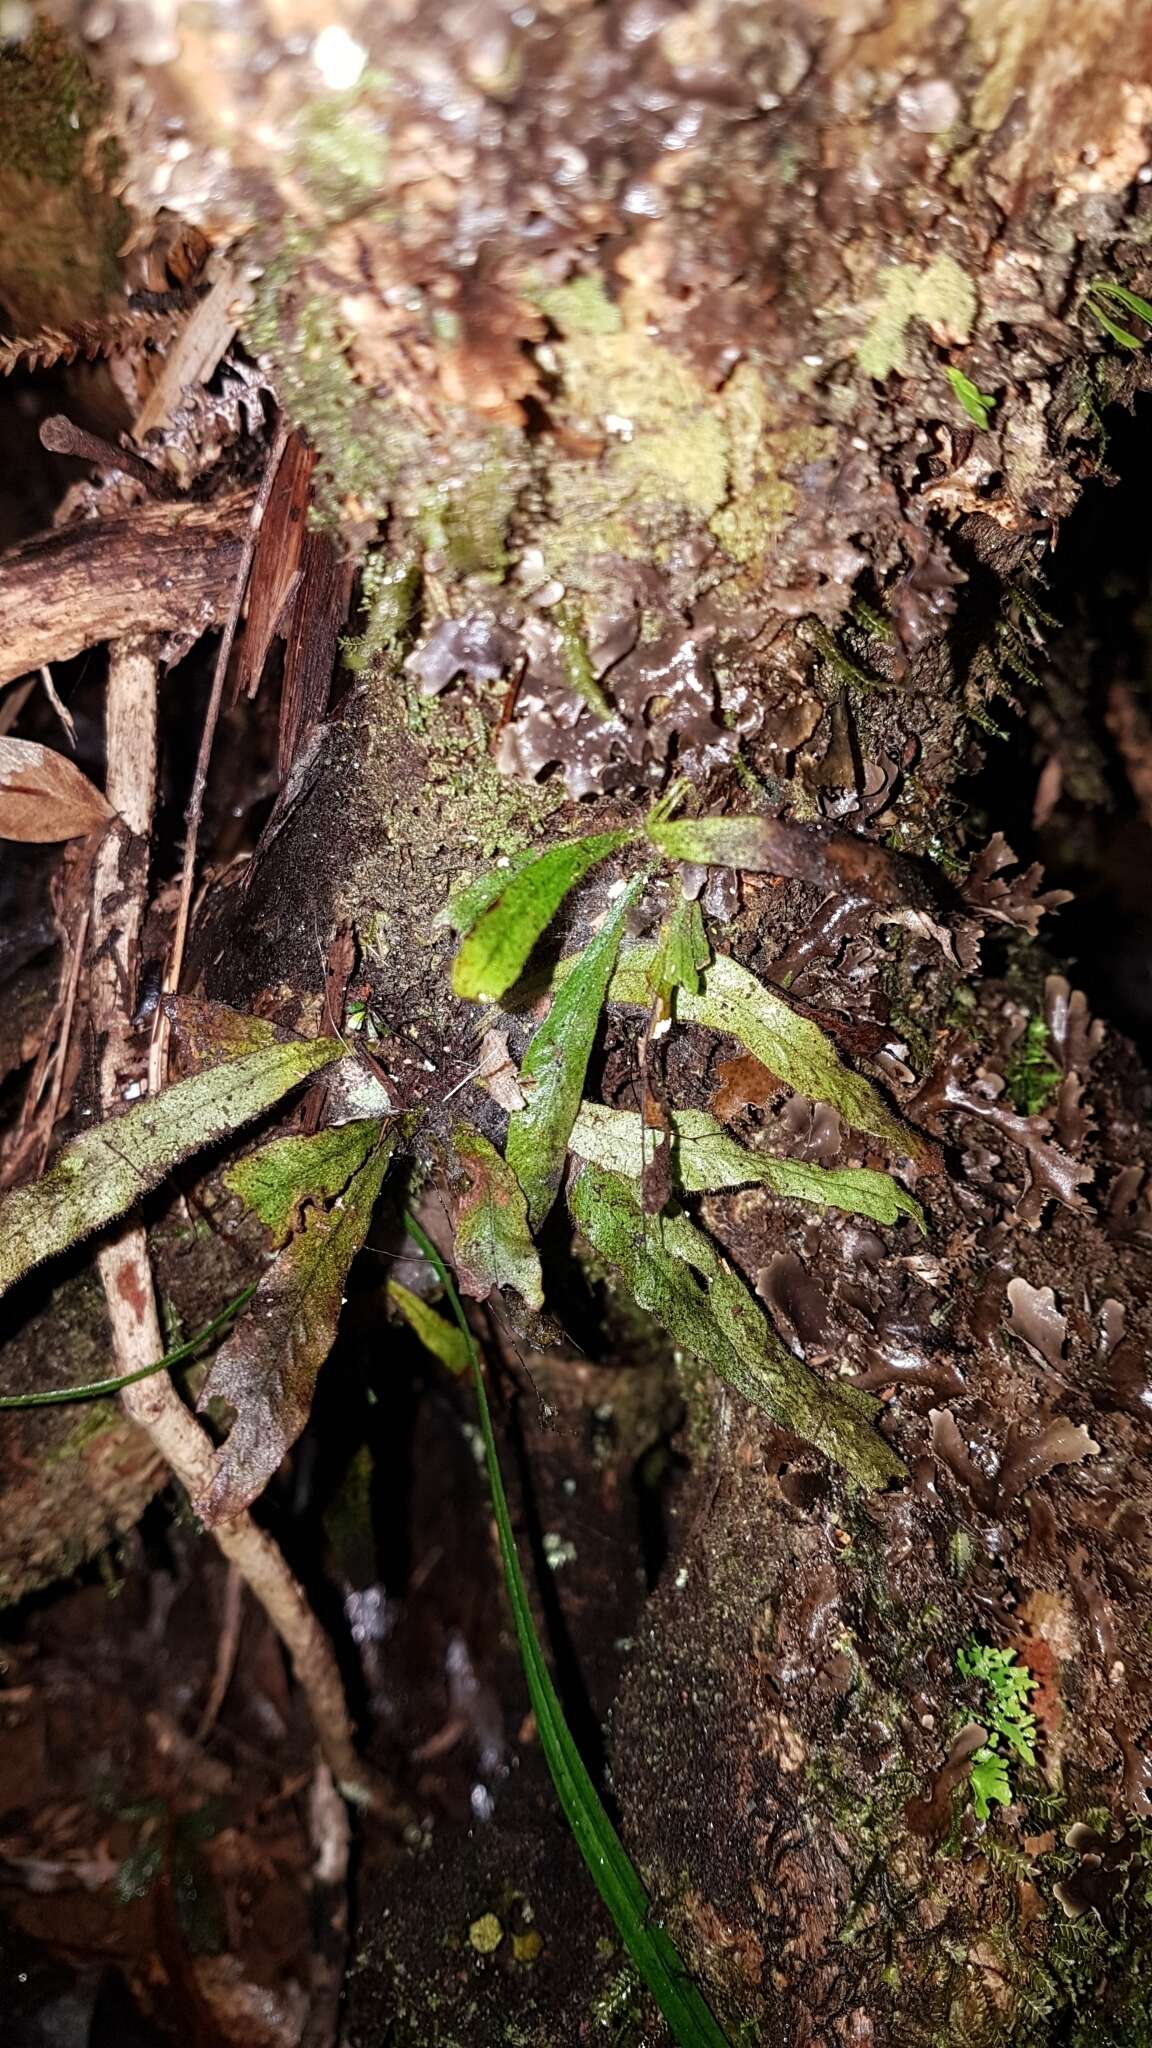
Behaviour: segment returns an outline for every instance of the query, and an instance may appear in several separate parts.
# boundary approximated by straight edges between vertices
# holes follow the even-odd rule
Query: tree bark
[[[0,683],[81,654],[92,646],[144,632],[165,632],[184,648],[217,622],[233,590],[251,499],[238,493],[207,503],[142,504],[123,517],[90,522],[35,536],[0,557]]]
[[[713,874],[705,898],[715,943],[805,1006],[940,1147],[940,1170],[907,1173],[928,1218],[927,1240],[743,1193],[705,1198],[701,1220],[813,1369],[880,1393],[908,1484],[864,1497],[791,1433],[684,1366],[688,1473],[672,1543],[611,1717],[612,1783],[628,1845],[732,2036],[797,2045],[1138,2041],[1151,1688],[1145,1368],[1146,1078],[1025,946],[1005,979],[981,981],[974,941],[999,923],[1036,935],[1037,889],[965,840],[960,796],[999,698],[1039,682],[1047,555],[1100,456],[1100,408],[1148,384],[1144,351],[1109,339],[1094,279],[1148,294],[1149,5],[906,5],[320,9],[306,22],[270,3],[236,16],[183,7],[158,62],[147,7],[100,44],[136,207],[174,206],[222,241],[241,236],[261,270],[250,330],[289,417],[315,444],[321,511],[367,554],[357,688],[298,766],[252,868],[207,906],[190,969],[210,996],[317,1018],[326,938],[343,923],[359,930],[380,1058],[431,1155],[446,1144],[475,1055],[475,1011],[449,994],[448,887],[526,843],[641,821],[651,795],[682,774],[705,809],[747,808],[895,842],[937,879],[940,907],[833,905],[811,884]],[[967,1724],[989,1704],[963,1684],[957,1653],[989,1636],[1036,1677],[1040,1762],[987,1824],[972,1809]],[[730,1101],[737,1127],[835,1164],[891,1163],[750,1071],[722,1073],[689,1031],[668,1054],[668,1086],[678,1107]],[[452,1955],[408,1998],[368,1900],[359,1999],[389,2004],[397,2043],[449,2040],[471,1995]],[[1007,1107],[1028,1016],[1044,1016],[1054,1076],[1042,1106]],[[591,2039],[587,1983],[520,2037],[539,2044]],[[604,1047],[605,1099],[631,1100],[637,1033],[616,1016]],[[565,947],[601,921],[611,872],[574,900]],[[474,1091],[465,1114],[499,1142],[503,1113]],[[519,1055],[525,1017],[500,1017]]]

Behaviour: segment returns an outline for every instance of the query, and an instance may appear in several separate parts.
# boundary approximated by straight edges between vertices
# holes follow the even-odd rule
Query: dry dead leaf
[[[104,827],[115,814],[104,796],[80,770],[64,756],[36,742],[5,736],[0,737],[0,838],[31,843],[52,843],[85,836]]]
[[[513,1113],[525,1107],[526,1098],[520,1085],[517,1066],[509,1051],[507,1033],[490,1029],[485,1033],[480,1046],[481,1061],[476,1071],[476,1078],[501,1108]]]

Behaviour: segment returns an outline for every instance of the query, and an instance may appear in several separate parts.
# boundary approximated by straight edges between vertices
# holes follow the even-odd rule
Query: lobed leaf
[[[344,1048],[336,1039],[271,1044],[182,1081],[88,1131],[64,1149],[53,1168],[40,1180],[9,1192],[0,1202],[0,1293],[37,1265],[111,1222],[162,1181],[174,1165],[198,1151],[222,1141],[266,1111],[303,1080],[343,1056]]]
[[[512,1286],[531,1309],[543,1307],[543,1282],[539,1258],[529,1230],[525,1198],[510,1167],[485,1137],[464,1125],[453,1134],[453,1145],[469,1178],[470,1187],[457,1208],[455,1258],[462,1291],[482,1301],[497,1287]]]
[[[876,1490],[905,1475],[903,1463],[873,1426],[881,1404],[859,1390],[821,1380],[783,1346],[743,1281],[724,1262],[715,1248],[685,1215],[672,1211],[652,1231],[633,1187],[618,1175],[588,1164],[576,1179],[571,1196],[572,1214],[593,1247],[620,1271],[635,1300],[656,1317],[674,1339],[704,1361],[765,1414],[816,1447],[866,1489]]]
[[[727,955],[719,954],[704,972],[702,993],[695,997],[683,991],[677,1002],[678,1019],[698,1023],[736,1038],[782,1082],[809,1099],[833,1104],[851,1127],[874,1136],[911,1160],[929,1158],[932,1147],[890,1107],[872,1084],[845,1065],[828,1036],[810,1019],[798,1015],[779,994],[765,987]],[[609,989],[610,1001],[647,1005],[653,948],[636,948],[623,955]]]
[[[985,1745],[976,1751],[971,1761],[970,1782],[976,1817],[983,1822],[989,1818],[992,1804],[1010,1805],[1013,1798],[1007,1760],[997,1751]]]
[[[672,1162],[674,1183],[686,1193],[701,1193],[762,1183],[787,1199],[836,1208],[886,1224],[894,1224],[901,1214],[911,1217],[921,1231],[927,1231],[921,1207],[889,1174],[862,1168],[829,1169],[807,1162],[753,1152],[736,1141],[712,1115],[704,1110],[672,1111]],[[645,1163],[645,1132],[640,1114],[588,1102],[582,1104],[569,1140],[571,1150],[579,1157],[638,1182]]]
[[[442,1260],[415,1220],[408,1217],[408,1229],[437,1272],[454,1311],[471,1366],[504,1576],[529,1695],[541,1744],[569,1828],[632,1961],[663,2015],[676,2048],[729,2048],[728,2041],[687,1970],[673,1942],[653,1910],[653,1904],[605,1810],[569,1730],[538,1637],[516,1547],[478,1354],[463,1311]]]
[[[52,843],[85,836],[106,826],[115,814],[107,799],[69,758],[36,742],[0,735],[0,839],[33,843]]]
[[[515,870],[510,881],[504,876],[498,895],[474,918],[453,963],[453,984],[456,994],[471,999],[498,998],[515,982],[539,937],[550,923],[564,899],[588,871],[629,841],[631,833],[618,831],[587,836],[557,845]]]
[[[454,1321],[450,1323],[421,1297],[394,1279],[387,1284],[387,1297],[400,1312],[423,1346],[453,1374],[459,1375],[467,1371],[469,1362],[468,1346],[463,1334]]]
[[[510,1118],[505,1155],[525,1195],[531,1227],[538,1229],[551,1208],[561,1185],[571,1130],[579,1110],[588,1063],[627,919],[647,878],[641,874],[622,895],[613,912],[576,961],[554,995],[550,1012],[534,1035],[521,1066],[520,1080],[527,1098],[523,1107]]]
[[[247,1313],[214,1358],[198,1400],[199,1409],[220,1398],[233,1407],[236,1417],[216,1457],[208,1485],[193,1505],[208,1526],[236,1515],[258,1496],[307,1422],[318,1375],[335,1339],[349,1267],[363,1244],[391,1156],[394,1139],[377,1120],[342,1128],[352,1175],[330,1208],[315,1207],[262,1278]],[[358,1152],[358,1163],[351,1165],[353,1142]]]

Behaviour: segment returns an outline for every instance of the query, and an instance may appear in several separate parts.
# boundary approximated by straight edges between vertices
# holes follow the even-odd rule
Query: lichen
[[[383,519],[403,445],[388,406],[359,384],[347,355],[348,338],[332,296],[308,287],[305,271],[311,241],[302,231],[291,232],[260,278],[246,325],[246,338],[255,352],[270,359],[283,405],[293,423],[303,428],[317,450],[316,509],[322,520],[335,524],[349,516]]]
[[[603,280],[597,273],[578,278],[564,285],[539,291],[535,296],[542,311],[565,336],[618,334],[623,324],[620,307],[608,297]]]
[[[908,264],[894,265],[880,280],[878,304],[866,332],[857,345],[857,360],[863,373],[882,382],[893,371],[905,372],[908,368],[907,329],[913,318],[922,320],[949,340],[960,344],[969,340],[979,306],[973,281],[952,256],[944,252],[923,268]]]
[[[340,218],[378,195],[385,186],[389,155],[387,136],[372,98],[378,86],[385,84],[375,72],[366,72],[354,88],[315,98],[297,116],[294,168],[308,195],[332,217]]]

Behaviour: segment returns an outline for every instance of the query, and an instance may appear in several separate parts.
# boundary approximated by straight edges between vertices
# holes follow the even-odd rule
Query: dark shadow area
[[[1148,478],[1152,465],[1152,407],[1141,403],[1133,413],[1110,411],[1108,458],[1115,481],[1091,485],[1042,566],[1041,604],[1055,622],[1033,634],[1025,617],[1015,618],[1030,646],[1034,680],[1004,674],[1013,702],[994,701],[989,710],[1004,734],[988,741],[986,763],[967,791],[969,833],[978,842],[980,827],[1001,829],[1022,862],[1042,861],[1048,884],[1073,891],[1073,900],[1042,928],[1042,938],[1099,1013],[1130,1035],[1146,1056],[1152,1047],[1152,527],[1148,515]],[[995,936],[985,958],[995,972]]]

